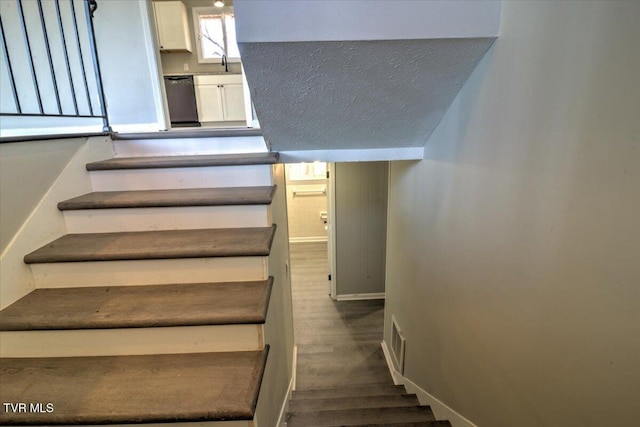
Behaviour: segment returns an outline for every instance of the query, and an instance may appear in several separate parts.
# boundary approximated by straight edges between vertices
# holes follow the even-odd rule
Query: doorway
[[[253,108],[235,36],[235,18],[232,0],[224,0],[206,3],[201,0],[153,0],[150,13],[151,27],[156,39],[159,77],[165,116],[166,130],[183,131],[196,131],[200,129],[242,129],[259,127]]]
[[[290,240],[290,263],[295,341],[297,358],[295,390],[314,390],[355,385],[389,384],[391,379],[380,344],[382,340],[384,319],[384,278],[388,162],[323,164],[317,162],[285,166],[288,219]]]
[[[333,300],[353,300],[384,299],[386,252],[386,233],[389,162],[356,162],[334,163],[312,162],[285,165],[288,222],[291,252],[302,251],[307,247],[319,256],[322,247],[322,257],[326,273],[326,292]]]
[[[330,226],[330,206],[332,206],[331,192],[330,165],[323,162],[306,163],[286,164],[285,169],[289,235],[290,250],[292,258],[300,262],[301,273],[297,279],[304,281],[304,276],[313,276],[313,280],[326,282],[323,287],[327,295],[334,297],[330,284],[331,280],[331,263],[328,250],[331,245]]]

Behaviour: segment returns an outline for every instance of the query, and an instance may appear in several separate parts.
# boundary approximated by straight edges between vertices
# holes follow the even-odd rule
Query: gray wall
[[[87,140],[86,139],[68,139],[0,144],[0,251],[4,251],[11,240],[44,195],[73,156]]]
[[[407,338],[406,377],[478,425],[495,427],[637,425],[640,414],[637,398],[640,387],[640,139],[640,49],[640,2],[503,2],[501,36],[468,81],[427,144],[424,161],[395,163],[391,165],[385,339],[388,343],[392,315],[396,316]]]
[[[388,162],[360,162],[356,163],[335,163],[335,215],[336,237],[336,296],[355,294],[380,293],[385,292],[385,260],[387,205]]]
[[[274,151],[295,152],[313,150],[318,160],[326,161],[326,150],[333,150],[329,155],[338,155],[346,149],[361,150],[366,157],[368,150],[386,150],[391,159],[398,159],[405,147],[423,147],[461,87],[493,42],[493,38],[390,40],[308,42],[272,42],[244,43],[240,45],[246,74],[257,114],[266,140]]]
[[[191,38],[192,52],[161,53],[161,59],[164,74],[186,74],[199,73],[224,72],[224,67],[219,64],[202,64],[198,63],[197,48],[192,9],[195,7],[212,7],[213,0],[182,0],[186,7],[187,11],[187,18],[189,25],[189,30]],[[241,67],[240,63],[230,63],[228,66],[229,71],[233,73],[241,73]],[[232,6],[233,2],[226,0],[224,5]],[[184,70],[184,63],[188,64],[189,71]],[[154,0],[157,1],[172,1],[170,0]]]

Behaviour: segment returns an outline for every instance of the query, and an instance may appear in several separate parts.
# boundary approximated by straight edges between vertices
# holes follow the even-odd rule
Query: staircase
[[[287,427],[343,426],[450,426],[449,421],[437,421],[430,407],[421,405],[416,394],[408,394],[403,386],[394,385],[381,342],[383,338],[384,302],[380,300],[356,301],[332,301],[326,293],[327,265],[326,247],[322,248],[322,243],[295,243],[290,250],[292,275],[297,363],[296,382],[288,408]],[[447,415],[436,408],[439,418],[444,419]]]
[[[356,426],[414,426],[437,427],[451,427],[450,421],[436,421],[430,406],[421,406],[415,394],[407,394],[403,386],[396,386],[392,384],[368,384],[336,388],[294,391],[287,416],[287,427]]]
[[[37,289],[0,311],[0,399],[4,404],[0,416],[0,425],[55,425],[181,423],[220,426],[257,426],[256,409],[269,350],[264,338],[270,295],[278,280],[270,276],[268,259],[278,227],[272,223],[270,206],[277,191],[271,171],[279,156],[273,153],[214,155],[123,157],[87,164],[94,192],[59,202],[69,233],[25,255],[24,262],[30,266]]]

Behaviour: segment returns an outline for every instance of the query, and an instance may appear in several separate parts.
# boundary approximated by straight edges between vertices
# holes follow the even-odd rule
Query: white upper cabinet
[[[192,51],[186,7],[182,1],[156,1],[153,2],[156,21],[156,26],[158,35],[160,50],[164,52],[190,52]]]

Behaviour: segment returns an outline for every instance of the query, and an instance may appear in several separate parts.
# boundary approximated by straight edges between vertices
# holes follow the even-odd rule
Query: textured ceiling
[[[359,41],[281,42],[241,43],[241,54],[256,111],[267,142],[274,151],[387,148],[424,146],[428,138],[479,61],[493,42],[495,38]]]

